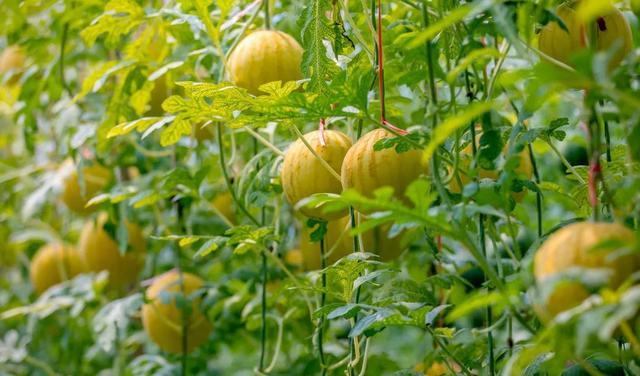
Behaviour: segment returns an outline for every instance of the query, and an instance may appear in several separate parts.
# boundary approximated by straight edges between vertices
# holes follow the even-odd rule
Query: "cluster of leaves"
[[[512,375],[639,373],[635,316],[640,305],[638,288],[628,283],[615,290],[606,288],[550,323],[540,323],[533,310],[538,292],[532,278],[532,257],[546,236],[567,223],[593,216],[621,221],[636,229],[640,220],[640,122],[638,118],[638,49],[616,70],[607,70],[608,51],[583,53],[571,71],[539,60],[535,50],[536,29],[559,20],[554,10],[560,1],[416,0],[360,2],[339,0],[283,1],[182,0],[8,1],[0,26],[0,46],[21,45],[28,61],[16,84],[6,76],[0,82],[0,241],[0,373],[56,375],[111,372],[137,374],[243,374],[252,369],[273,374],[368,373],[409,375],[443,363],[451,373],[491,372]],[[165,354],[146,336],[139,317],[146,283],[139,283],[124,292],[109,288],[105,273],[80,275],[37,296],[29,282],[29,261],[40,246],[51,241],[76,242],[84,221],[61,204],[58,195],[72,168],[70,158],[81,175],[84,163],[100,163],[115,172],[115,180],[87,204],[107,212],[124,229],[124,219],[141,224],[150,238],[142,282],[176,266],[204,278],[201,308],[215,328],[207,342],[187,356]],[[299,131],[315,130],[320,121],[357,139],[364,131],[393,124],[410,132],[378,142],[374,149],[421,150],[429,171],[410,185],[402,202],[387,186],[368,198],[354,191],[313,195],[305,203],[334,211],[370,213],[341,235],[361,239],[378,228],[395,243],[409,239],[410,247],[388,263],[356,241],[360,250],[319,271],[307,271],[289,259],[308,226],[312,242],[319,243],[329,231],[327,222],[301,220],[283,197],[278,174],[283,152]],[[302,62],[305,81],[265,83],[256,96],[226,80],[226,57],[246,33],[268,25],[293,35],[305,47]],[[610,130],[610,144],[602,146],[602,182],[595,191],[600,207],[591,206],[593,144],[582,127],[597,114]],[[380,81],[377,12],[381,11],[384,56],[385,118],[381,120]],[[532,177],[519,174],[521,153],[535,157]],[[215,197],[231,195],[233,218],[215,205]],[[637,26],[639,6],[634,1],[624,14]],[[601,275],[580,275],[587,284],[600,284]],[[191,310],[190,297],[178,297],[179,304]],[[577,148],[585,157],[568,153]]]

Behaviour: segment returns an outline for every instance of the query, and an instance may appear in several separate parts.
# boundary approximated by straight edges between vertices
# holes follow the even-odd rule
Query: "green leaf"
[[[497,305],[503,299],[500,293],[496,291],[488,292],[482,291],[476,294],[475,294],[457,306],[448,314],[447,319],[449,322],[453,322],[479,309],[489,306]]]
[[[457,7],[425,29],[420,31],[407,33],[402,35],[394,41],[394,42],[402,45],[407,44],[407,48],[416,48],[422,46],[427,42],[435,38],[440,33],[448,28],[470,16],[477,14],[485,10],[491,5],[492,1],[479,1],[473,5],[462,5]]]
[[[172,145],[178,142],[181,137],[184,136],[191,135],[192,127],[190,123],[182,118],[176,118],[169,126],[165,127],[161,133],[160,140],[160,144],[164,147]]]
[[[436,128],[431,140],[425,149],[423,156],[423,161],[429,161],[438,147],[441,145],[452,135],[459,129],[463,127],[468,126],[471,121],[481,115],[493,109],[495,105],[495,102],[477,102],[470,105],[462,112],[454,115],[446,119],[440,124]]]
[[[212,252],[216,251],[219,247],[219,239],[210,239],[205,242],[198,250],[195,254],[193,258],[203,258],[210,254]]]
[[[200,240],[200,237],[194,236],[188,236],[180,239],[178,243],[180,247],[186,247],[194,243],[199,240]]]
[[[327,89],[327,81],[331,80],[332,76],[338,69],[336,65],[327,55],[327,48],[324,43],[326,41],[332,42],[335,36],[326,14],[331,11],[331,2],[328,0],[311,0],[309,4],[303,9],[301,20],[303,21],[301,34],[304,50],[302,61],[302,67],[305,74],[310,80],[308,87],[309,91],[325,93]]]
[[[470,66],[477,63],[494,58],[500,58],[500,53],[497,49],[493,48],[482,48],[480,49],[474,50],[467,54],[460,62],[457,66],[447,73],[446,79],[449,83],[453,83],[462,72],[463,72]]]
[[[108,78],[110,74],[114,73],[114,69],[116,66],[120,66],[123,64],[119,64],[115,61],[108,61],[98,65],[96,68],[92,69],[90,74],[83,80],[81,91],[74,98],[74,102],[82,98],[88,94],[99,90],[102,85],[105,81],[105,78]]]
[[[104,13],[93,21],[91,25],[82,30],[80,34],[86,44],[90,47],[95,43],[96,39],[106,32],[107,36],[107,45],[114,45],[123,36],[142,23],[144,18],[144,10],[134,0],[111,0],[106,4]]]
[[[145,132],[148,128],[153,127],[161,126],[173,120],[175,117],[145,117],[129,122],[122,123],[117,125],[110,129],[106,137],[111,138],[128,134],[134,130],[141,132]]]
[[[299,88],[300,84],[295,81],[291,81],[287,82],[283,85],[281,81],[276,81],[261,85],[259,88],[260,91],[270,94],[273,99],[282,98],[287,96]]]

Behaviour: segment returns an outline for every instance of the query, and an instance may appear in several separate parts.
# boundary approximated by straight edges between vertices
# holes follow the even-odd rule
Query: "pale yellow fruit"
[[[452,366],[454,373],[451,372],[445,363],[441,362],[433,362],[427,369],[425,363],[419,363],[414,367],[414,371],[422,373],[426,376],[447,376],[457,374],[462,370],[455,362]]]
[[[611,272],[608,282],[608,286],[614,288],[618,286],[629,276],[640,269],[640,253],[615,254],[619,247],[635,247],[635,234],[621,224],[581,222],[568,225],[551,235],[538,250],[534,259],[534,275],[537,283],[542,283],[547,279],[568,271],[571,267],[606,269]],[[589,294],[586,288],[578,281],[567,280],[559,282],[545,301],[537,302],[536,309],[542,319],[549,319],[561,312],[579,305]]]
[[[32,285],[37,293],[41,294],[50,287],[60,283],[86,271],[86,268],[81,256],[77,250],[70,246],[57,243],[50,243],[39,249],[32,259],[29,272]]]
[[[234,209],[233,204],[233,198],[230,192],[226,191],[216,195],[213,200],[212,204],[216,210],[217,210],[227,219],[232,223],[236,223],[236,218]]]
[[[570,57],[586,45],[586,36],[584,26],[579,23],[574,11],[570,6],[563,4],[556,9],[556,13],[563,22],[568,30],[568,32],[563,29],[557,22],[551,22],[544,26],[540,32],[538,39],[538,46],[540,51],[556,60],[570,65]]]
[[[388,186],[393,188],[395,196],[406,201],[404,194],[408,186],[426,170],[422,164],[422,153],[418,150],[413,149],[402,153],[397,153],[394,148],[389,148],[378,151],[374,151],[374,145],[380,140],[395,136],[383,129],[376,129],[362,136],[348,151],[342,164],[341,173],[342,185],[344,189],[354,189],[365,196],[372,197],[377,189]]]
[[[386,224],[374,228],[368,231],[364,232],[361,236],[364,251],[371,253],[374,253],[380,256],[379,261],[388,262],[398,258],[407,247],[408,245],[404,240],[404,232],[397,235],[392,238],[388,235],[391,228],[391,224]]]
[[[531,179],[533,173],[533,169],[528,149],[525,147],[519,154],[519,166],[514,170],[520,176],[529,180]],[[455,176],[450,181],[449,188],[452,193],[460,194],[463,187],[471,182],[470,178],[466,173],[459,172],[460,184]],[[463,170],[468,170],[470,167],[473,154],[472,145],[470,144],[460,152],[460,165]],[[486,170],[481,168],[478,172],[478,178],[483,179],[498,180],[500,173],[499,169],[493,170]],[[519,192],[512,192],[512,196],[516,202],[521,202],[526,194],[526,191],[523,187],[523,190]],[[503,153],[506,153],[508,146],[504,145]]]
[[[108,185],[111,178],[111,172],[106,168],[97,164],[82,168],[82,175],[84,183],[84,195],[81,189],[78,175],[76,169],[65,181],[62,196],[62,200],[69,209],[79,214],[88,214],[96,210],[96,206],[86,207],[87,202]]]
[[[88,220],[82,231],[79,243],[79,248],[90,271],[99,272],[105,270],[109,272],[109,282],[114,286],[119,287],[128,285],[136,281],[143,267],[147,249],[145,236],[137,225],[125,220],[128,239],[127,252],[122,256],[116,241],[104,228],[108,218],[107,213],[101,213],[96,220]]]
[[[329,221],[327,227],[327,231],[325,235],[324,244],[325,253],[327,254],[326,265],[329,266],[353,251],[353,238],[349,235],[350,225],[350,220],[348,216],[340,219]],[[304,270],[316,270],[321,269],[321,257],[320,242],[311,242],[310,236],[313,229],[309,229],[303,223],[301,230],[299,248],[302,254]]]
[[[0,76],[7,74],[10,70],[12,75],[8,82],[10,84],[15,84],[19,78],[20,74],[24,70],[26,58],[25,54],[21,46],[15,45],[11,45],[4,50],[0,55]]]
[[[289,82],[299,80],[303,78],[300,66],[302,58],[303,49],[293,37],[283,32],[270,30],[262,30],[253,32],[244,38],[231,53],[228,60],[228,68],[231,81],[237,86],[247,89],[252,94],[256,95],[260,94],[259,87],[264,84],[275,81]]]
[[[391,238],[387,235],[391,225],[382,225],[361,234],[362,248],[366,252],[380,255],[379,260],[386,262],[396,259],[406,249],[408,244],[402,241],[403,233]],[[330,221],[329,220],[325,239],[325,251],[328,255],[326,265],[330,265],[353,252],[354,245],[353,238],[349,233],[351,229],[350,220],[350,216]],[[301,253],[302,261],[305,270],[316,270],[321,268],[320,246],[320,242],[311,242],[309,229],[304,226],[301,229],[299,250],[294,250]],[[289,257],[295,257],[298,255],[293,255]]]
[[[303,255],[300,249],[295,248],[290,250],[286,252],[284,256],[284,260],[286,264],[293,267],[297,269],[302,269],[304,265],[304,260]]]
[[[331,193],[338,194],[342,192],[342,184],[305,145],[302,140],[298,139],[290,145],[285,155],[281,175],[282,187],[289,203],[294,206],[301,200],[317,193]],[[304,138],[317,155],[329,165],[334,171],[339,173],[345,156],[352,144],[350,138],[342,132],[330,130],[324,130],[325,145],[322,144],[319,131],[315,131],[305,134]],[[306,216],[328,220],[339,218],[347,215],[346,211],[323,213],[324,207],[300,207],[300,212]]]
[[[212,330],[212,326],[200,309],[201,299],[190,295],[203,287],[203,280],[197,276],[183,271],[181,283],[179,274],[176,269],[154,278],[152,285],[147,289],[146,296],[149,302],[142,307],[142,320],[144,328],[149,337],[163,350],[167,352],[179,354],[183,352],[182,342],[183,328],[186,328],[186,335],[187,339],[186,352],[188,353],[205,342]],[[176,305],[176,295],[181,293],[191,301],[191,313],[186,317],[184,311]],[[162,301],[160,295],[163,291],[170,294],[170,301],[166,304]]]
[[[563,21],[568,30],[564,30],[557,22],[549,22],[540,32],[538,42],[540,51],[549,56],[568,65],[571,65],[571,56],[587,47],[589,29],[593,26],[596,33],[596,49],[601,50],[606,50],[619,42],[619,48],[613,57],[609,65],[611,69],[617,67],[624,58],[633,48],[633,39],[629,23],[619,10],[613,9],[594,20],[595,25],[587,25],[580,22],[573,7],[568,4],[563,4],[556,9],[556,13]]]
[[[610,69],[616,68],[633,49],[633,37],[630,25],[623,13],[616,9],[596,20],[597,44],[598,50],[607,50],[618,43],[618,47],[609,64]]]
[[[164,114],[164,110],[162,108],[162,104],[166,98],[170,95],[168,84],[168,78],[166,74],[154,81],[154,86],[150,93],[149,109],[145,115],[148,116],[161,116]]]
[[[214,133],[214,129],[212,125],[210,125],[202,126],[205,124],[198,124],[194,126],[194,135],[197,141],[201,142],[214,139],[215,135]]]

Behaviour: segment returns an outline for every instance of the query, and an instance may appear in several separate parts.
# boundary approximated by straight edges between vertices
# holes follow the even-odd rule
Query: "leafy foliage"
[[[429,375],[434,374],[551,375],[640,374],[638,265],[627,264],[631,278],[608,285],[612,271],[599,265],[577,267],[542,281],[535,273],[535,253],[555,231],[576,221],[619,222],[638,235],[640,204],[640,160],[638,2],[442,0],[344,1],[193,0],[7,1],[0,24],[0,243],[0,374],[130,374],[134,375],[215,374],[326,375],[357,374]],[[289,143],[318,128],[341,131],[354,143],[368,131],[383,127],[395,134],[371,145],[371,153],[389,149],[401,154],[421,150],[421,175],[402,190],[381,186],[368,196],[355,189],[316,193],[297,203],[350,214],[335,221],[301,217],[282,189],[282,164]],[[88,270],[71,279],[64,261],[46,270],[52,287],[38,296],[32,282],[38,250],[47,243],[82,244],[83,226],[106,214],[105,236],[95,247],[115,241],[118,251],[128,255],[129,222],[144,228],[145,265],[130,286],[113,286],[108,271]],[[264,82],[256,96],[232,81],[227,68],[227,56],[249,32],[268,27],[290,34],[303,45],[302,80]],[[201,345],[184,355],[162,352],[143,323],[141,308],[150,303],[148,288],[157,276],[173,269],[198,275],[205,282],[195,293],[161,291],[159,301],[174,305],[180,320],[164,316],[178,343],[189,342],[180,333],[191,322],[181,319],[199,311],[214,329]],[[617,7],[631,24],[631,50],[617,66],[610,65],[623,43],[579,49],[565,65],[542,55],[538,41],[541,28],[556,25],[566,33],[572,26],[555,7],[566,3],[575,7],[578,21],[589,22],[581,39],[593,47],[602,30],[603,13]],[[541,302],[567,283],[579,283],[587,292],[580,304],[548,319],[540,312]],[[399,182],[407,171],[385,171],[386,163],[368,155],[367,179],[387,173]],[[101,165],[113,176],[96,182],[83,167]],[[638,250],[612,240],[600,246],[614,248],[612,258]],[[78,215],[63,204],[72,195],[91,214]],[[75,172],[78,176],[77,193],[69,186]],[[306,184],[317,190],[326,182],[310,181]],[[379,36],[383,43],[383,61],[379,61]],[[4,56],[16,46],[22,55]]]

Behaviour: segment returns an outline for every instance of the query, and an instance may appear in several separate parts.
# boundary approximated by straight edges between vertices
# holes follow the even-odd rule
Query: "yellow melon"
[[[391,238],[387,235],[391,225],[385,224],[364,232],[361,236],[362,248],[365,252],[376,254],[379,256],[379,260],[386,262],[391,261],[399,257],[402,252],[406,249],[408,244],[403,241],[403,233]],[[325,252],[329,253],[331,249],[333,249],[327,258],[327,266],[332,264],[353,252],[353,237],[349,233],[351,229],[350,222],[350,217],[346,217],[329,221],[325,238]],[[302,263],[305,270],[316,270],[321,268],[320,247],[320,242],[311,242],[309,229],[303,226],[300,236],[299,252],[301,253]],[[290,257],[295,257],[298,255],[293,255]]]
[[[64,189],[62,195],[62,200],[69,209],[79,214],[89,214],[97,209],[95,206],[91,207],[86,207],[87,202],[108,185],[112,176],[110,170],[98,164],[93,165],[82,168],[82,175],[84,186],[84,193],[80,185],[78,173],[75,169],[70,176],[64,181]]]
[[[300,249],[296,248],[290,250],[285,253],[284,258],[285,263],[290,266],[296,269],[302,269],[304,265],[304,262],[303,255]]]
[[[339,218],[328,222],[327,229],[325,236],[325,251],[327,255],[326,266],[331,265],[343,257],[353,252],[353,238],[349,235],[350,225],[350,221],[349,217]],[[319,242],[311,242],[310,236],[313,229],[309,229],[303,224],[300,235],[300,241],[299,248],[302,254],[303,264],[305,270],[317,270],[321,268],[321,255]]]
[[[364,251],[376,254],[380,256],[379,261],[388,262],[397,259],[408,246],[404,238],[405,232],[400,233],[392,238],[389,237],[390,224],[385,224],[374,228],[363,233],[361,237]]]
[[[629,23],[621,12],[614,8],[594,20],[595,25],[587,25],[580,22],[572,5],[567,3],[559,6],[556,10],[557,15],[561,18],[568,30],[564,30],[557,22],[549,22],[541,31],[538,38],[538,46],[541,52],[570,66],[572,55],[587,47],[589,29],[593,27],[596,31],[596,50],[607,50],[617,43],[619,47],[609,65],[610,70],[617,67],[624,58],[633,48],[633,39]]]
[[[42,293],[50,287],[60,283],[86,271],[86,267],[79,252],[73,247],[56,243],[50,243],[39,249],[32,259],[30,267],[30,277],[32,285],[38,294]]]
[[[544,242],[535,255],[534,262],[534,275],[537,283],[543,283],[549,278],[557,277],[562,273],[576,267],[591,269],[607,269],[610,273],[607,286],[614,288],[618,286],[629,276],[640,269],[640,254],[636,253],[615,254],[621,246],[630,248],[636,246],[634,233],[621,224],[581,222],[568,225],[554,233]],[[588,289],[577,280],[564,280],[558,282],[545,300],[536,302],[536,310],[543,319],[548,320],[561,312],[579,305],[589,294]]]
[[[316,193],[333,193],[338,194],[342,192],[342,185],[340,180],[329,171],[307,147],[302,140],[298,139],[290,145],[285,155],[281,173],[282,187],[289,203],[295,206],[299,201]],[[341,169],[342,163],[345,156],[352,144],[350,138],[342,132],[327,129],[324,133],[325,145],[322,144],[319,130],[305,134],[304,138],[315,153],[338,173]],[[328,220],[339,218],[347,215],[346,211],[323,213],[323,207],[310,207],[302,206],[299,211],[306,216]]]
[[[154,86],[150,93],[149,108],[145,115],[148,116],[161,116],[164,114],[164,110],[162,108],[162,104],[164,101],[170,94],[167,75],[163,75],[162,77],[158,78],[154,81]]]
[[[349,150],[345,156],[341,170],[341,181],[344,189],[354,189],[365,196],[372,197],[375,190],[382,187],[389,186],[393,188],[395,196],[401,199],[405,199],[404,195],[408,186],[426,170],[422,164],[422,153],[418,150],[413,149],[407,152],[399,153],[393,148],[384,149],[379,151],[374,151],[374,146],[379,140],[395,136],[384,129],[376,129],[362,136]]]
[[[11,78],[7,81],[11,85],[16,83],[25,67],[26,56],[22,48],[18,45],[10,45],[0,54],[0,76],[7,74],[11,74]]]
[[[244,38],[231,53],[228,60],[228,72],[231,80],[235,85],[247,89],[251,94],[258,95],[260,86],[266,83],[277,81],[288,82],[302,79],[301,64],[303,49],[293,37],[283,32],[270,30],[263,30],[253,32]]]
[[[105,270],[109,272],[109,281],[113,286],[120,287],[130,284],[136,281],[143,267],[147,249],[146,240],[142,230],[135,224],[125,221],[128,239],[128,248],[126,253],[122,255],[116,241],[104,228],[109,216],[105,213],[101,213],[96,220],[88,220],[82,231],[79,243],[79,248],[89,270],[96,272]]]
[[[212,204],[216,210],[217,210],[227,219],[232,223],[236,223],[236,218],[233,203],[233,198],[230,192],[226,191],[216,195],[213,200]]]
[[[179,354],[183,353],[183,328],[186,328],[186,354],[205,342],[212,330],[212,326],[200,309],[201,299],[191,295],[203,286],[203,280],[197,276],[183,271],[181,282],[179,274],[175,269],[155,278],[146,292],[146,296],[149,302],[142,307],[142,320],[145,331],[151,339],[163,350],[167,352]],[[191,308],[188,316],[176,303],[176,294],[182,294],[186,298],[191,300]],[[169,302],[163,302],[161,296],[162,291],[169,294]]]

